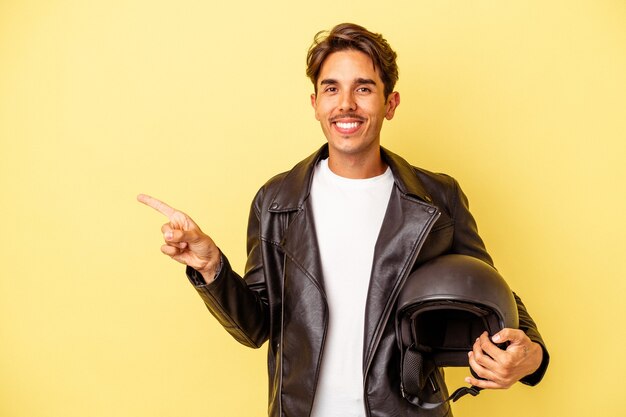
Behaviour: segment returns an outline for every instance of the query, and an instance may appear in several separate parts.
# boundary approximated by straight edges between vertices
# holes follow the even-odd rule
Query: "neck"
[[[381,159],[380,151],[371,154],[367,156],[359,155],[352,156],[348,155],[334,155],[331,149],[329,153],[328,165],[331,171],[337,175],[345,178],[356,179],[363,179],[370,178],[381,175],[386,171],[387,167],[386,163]]]

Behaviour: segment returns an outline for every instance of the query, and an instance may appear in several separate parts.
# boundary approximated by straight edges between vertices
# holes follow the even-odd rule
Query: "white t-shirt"
[[[365,415],[363,400],[363,340],[365,307],[372,267],[374,250],[392,189],[394,180],[390,169],[380,176],[366,179],[350,179],[338,176],[329,169],[327,160],[322,160],[315,169],[311,191],[311,201],[321,259],[325,291],[329,308],[329,325],[322,358],[320,375],[311,417],[361,417]]]

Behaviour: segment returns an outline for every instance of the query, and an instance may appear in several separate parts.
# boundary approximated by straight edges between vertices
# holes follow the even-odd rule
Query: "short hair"
[[[315,35],[313,43],[307,52],[307,65],[306,74],[313,83],[317,94],[317,82],[322,65],[328,56],[333,53],[344,50],[354,50],[362,52],[370,57],[375,67],[379,72],[384,85],[384,94],[386,99],[391,94],[398,79],[398,68],[396,62],[397,54],[393,51],[388,43],[381,34],[371,32],[361,26],[350,23],[343,23],[336,26],[329,31],[320,31]]]

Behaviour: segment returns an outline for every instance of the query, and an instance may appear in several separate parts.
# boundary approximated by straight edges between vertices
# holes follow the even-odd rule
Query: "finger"
[[[169,223],[165,223],[161,229],[163,233],[164,240],[167,245],[175,247],[179,249],[184,249],[188,247],[188,243],[185,239],[185,233],[178,229],[172,229]]]
[[[502,343],[508,341],[513,344],[517,344],[524,340],[527,336],[524,332],[518,329],[504,328],[493,336],[492,339],[494,343]]]
[[[465,377],[466,382],[478,387],[490,389],[507,389],[511,387],[516,381],[516,380],[504,378],[492,379],[482,379],[476,378],[472,376]]]
[[[470,367],[481,377],[486,378],[487,376],[485,375],[490,365],[492,364],[493,360],[483,353],[480,340],[478,337],[472,347],[472,350],[468,352],[468,359]]]
[[[477,338],[473,346],[472,357],[473,355],[474,360],[482,366],[491,369],[496,365],[497,358],[494,356],[500,353],[499,348],[491,343],[486,332],[485,332],[478,338]]]
[[[183,237],[183,232],[179,229],[174,229],[170,223],[167,223],[162,226],[161,230],[163,234],[164,240],[169,243],[172,242],[179,242],[181,241]]]
[[[171,245],[166,244],[161,246],[161,252],[173,258],[183,253],[185,249],[184,248],[182,249],[172,245]]]
[[[472,369],[478,378],[472,376],[468,377],[475,381],[480,381],[484,380],[492,382],[501,386],[500,382],[501,378],[494,372],[493,368],[486,366],[481,365],[476,359],[476,355],[474,351],[470,351],[468,354],[469,364]],[[481,384],[477,386],[484,386],[484,384]],[[494,367],[498,365],[494,363]]]
[[[500,362],[503,360],[503,356],[506,355],[505,351],[501,349],[491,341],[486,331],[479,338],[480,347],[483,352],[496,362]]]
[[[531,348],[533,343],[523,331],[518,329],[504,329],[494,336],[495,340],[509,341],[509,343],[505,350],[503,355],[498,357],[498,360],[504,365],[510,364],[511,361],[518,361],[527,357]]]
[[[168,236],[172,235],[167,232],[171,232],[173,229],[171,223],[168,222],[168,223],[163,224],[161,228],[161,231],[165,237],[167,233],[168,235]]]
[[[137,196],[137,200],[142,203],[158,211],[169,218],[171,218],[176,212],[176,210],[165,203],[155,198],[145,194],[140,194]]]
[[[199,229],[196,223],[188,216],[184,213],[176,209],[173,214],[169,218],[169,222],[165,224],[161,227],[161,231],[165,234],[166,231],[174,229],[189,230],[195,229]]]
[[[165,225],[162,228],[163,232],[163,236],[166,243],[180,248],[184,248],[188,246],[188,243],[193,241],[196,235],[192,232],[178,229],[174,229],[168,226],[167,228]]]
[[[174,242],[166,240],[165,239],[166,246],[170,246],[179,249],[185,249],[188,247],[188,243],[184,241],[180,242]]]
[[[485,389],[501,389],[506,388],[496,382],[488,380],[482,380],[469,376],[465,378],[465,382],[466,382],[474,386],[479,387]]]

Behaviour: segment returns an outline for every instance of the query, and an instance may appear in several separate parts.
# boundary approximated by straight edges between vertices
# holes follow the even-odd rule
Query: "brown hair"
[[[363,27],[350,23],[342,23],[327,31],[318,32],[314,37],[314,41],[307,53],[307,65],[306,74],[313,83],[317,94],[317,81],[322,64],[329,55],[335,52],[350,49],[362,52],[370,57],[375,67],[379,72],[384,85],[384,94],[386,99],[392,91],[398,79],[398,70],[396,62],[397,55],[391,48],[381,34],[372,33]]]

